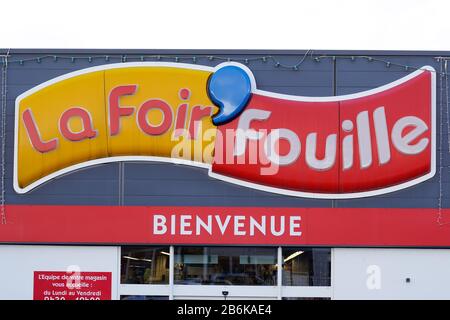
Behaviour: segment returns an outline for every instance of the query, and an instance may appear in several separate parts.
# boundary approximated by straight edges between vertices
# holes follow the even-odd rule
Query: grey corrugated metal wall
[[[435,57],[449,55],[444,52],[360,52],[356,51],[338,52],[310,52],[297,71],[288,68],[276,67],[274,60],[250,60],[256,57],[271,56],[286,65],[294,65],[304,56],[305,51],[292,52],[286,51],[275,52],[253,51],[133,51],[121,50],[116,51],[36,50],[11,50],[10,55],[7,71],[6,172],[6,204],[59,204],[82,205],[159,205],[242,206],[311,207],[386,207],[399,208],[404,207],[437,208],[441,194],[442,207],[450,207],[450,154],[448,148],[447,101],[441,99],[441,93],[445,98],[448,94],[441,91],[441,80],[445,82],[445,78],[437,77],[437,135],[443,125],[442,151],[439,147],[440,136],[437,137],[438,152],[442,152],[442,171],[437,157],[437,173],[431,180],[403,190],[377,197],[348,200],[323,200],[299,198],[272,194],[222,182],[208,177],[206,170],[178,165],[157,163],[117,163],[88,168],[56,179],[24,195],[15,194],[12,184],[13,168],[14,102],[18,95],[34,86],[57,76],[76,70],[108,63],[120,62],[123,54],[128,61],[140,61],[142,55],[162,55],[162,61],[174,61],[174,57],[179,57],[181,62],[192,63],[191,56],[197,56],[196,64],[214,66],[224,60],[207,58],[211,55],[234,59],[250,59],[249,67],[254,73],[258,88],[280,93],[309,96],[324,96],[348,94],[373,88],[400,78],[415,70],[395,64],[417,67],[431,65],[439,72],[444,62]],[[314,58],[322,55],[328,55],[317,62]],[[392,62],[389,67],[378,59]],[[374,61],[361,56],[375,57]],[[53,55],[67,57],[54,59]],[[83,56],[73,61],[69,58]],[[145,58],[154,62],[155,58]],[[108,62],[105,55],[111,56]],[[445,116],[440,119],[441,111]],[[19,60],[25,61],[22,65]]]

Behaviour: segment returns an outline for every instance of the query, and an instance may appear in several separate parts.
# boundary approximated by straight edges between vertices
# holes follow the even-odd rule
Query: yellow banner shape
[[[202,165],[211,163],[216,129],[211,120],[211,116],[218,111],[207,95],[207,81],[214,68],[192,65],[144,62],[113,64],[81,70],[51,80],[29,90],[18,97],[16,101],[15,152],[14,187],[16,192],[24,193],[45,182],[64,173],[93,164],[125,160],[160,160],[178,158]],[[206,140],[202,134],[206,130],[210,132]]]

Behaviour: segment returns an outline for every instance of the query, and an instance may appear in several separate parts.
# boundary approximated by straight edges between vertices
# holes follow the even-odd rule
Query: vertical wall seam
[[[125,168],[125,164],[122,160],[122,162],[119,162],[119,182],[118,180],[119,188],[119,206],[123,206],[124,204],[124,182]]]
[[[126,163],[124,162],[122,162],[122,180],[121,184],[122,188],[121,190],[122,196],[121,194],[122,200],[121,198],[122,205],[125,205],[125,171]]]

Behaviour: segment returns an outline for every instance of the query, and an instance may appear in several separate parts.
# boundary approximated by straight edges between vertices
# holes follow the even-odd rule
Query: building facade
[[[1,152],[0,299],[68,300],[80,299],[450,299],[450,171],[447,52],[271,51],[75,50],[29,50],[2,50]]]

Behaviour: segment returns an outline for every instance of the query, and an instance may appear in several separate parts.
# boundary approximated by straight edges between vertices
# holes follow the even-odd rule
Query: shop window
[[[133,246],[127,246],[121,248],[121,284],[169,284],[169,247],[155,247]]]
[[[282,283],[285,286],[331,286],[331,249],[327,248],[282,248],[283,258]]]
[[[175,247],[174,266],[175,284],[206,285],[277,285],[277,249],[273,248],[255,247],[251,248],[243,247]]]

